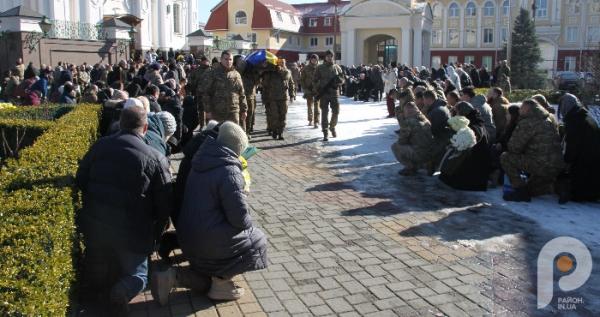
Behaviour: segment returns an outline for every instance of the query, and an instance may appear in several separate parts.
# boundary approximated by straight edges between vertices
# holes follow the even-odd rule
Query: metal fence
[[[106,33],[101,24],[95,24],[61,20],[52,20],[53,25],[51,29],[48,33],[49,38],[69,39],[86,40],[106,40]]]

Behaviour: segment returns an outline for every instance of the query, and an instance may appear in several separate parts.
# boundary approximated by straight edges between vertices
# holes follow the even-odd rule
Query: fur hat
[[[125,109],[136,106],[137,107],[141,107],[139,108],[145,109],[143,104],[142,101],[136,98],[128,98],[124,103],[123,108]]]
[[[161,111],[156,113],[156,115],[161,121],[163,125],[165,132],[165,136],[170,136],[174,134],[176,130],[177,126],[176,120],[172,114],[166,111]]]
[[[238,156],[247,148],[248,144],[248,139],[246,134],[244,130],[238,125],[230,121],[226,121],[220,126],[219,131],[217,138],[217,142],[226,147],[232,150]]]

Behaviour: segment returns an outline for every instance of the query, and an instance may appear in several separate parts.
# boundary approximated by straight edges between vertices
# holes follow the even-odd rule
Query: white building
[[[186,35],[197,30],[198,11],[197,0],[0,0],[0,13],[18,6],[24,6],[47,17],[52,20],[55,28],[65,28],[82,27],[86,25],[96,25],[112,18],[117,18],[135,27],[137,32],[135,44],[137,49],[159,48],[164,49],[172,48],[176,50],[188,48]],[[6,30],[7,26],[0,25],[0,31],[18,31],[16,30]]]

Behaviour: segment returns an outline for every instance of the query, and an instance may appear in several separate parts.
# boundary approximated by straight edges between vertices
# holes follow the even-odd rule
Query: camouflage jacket
[[[196,96],[200,96],[203,92],[203,87],[204,83],[203,82],[207,73],[210,73],[211,67],[207,65],[200,65],[195,69],[193,70],[189,76],[188,85],[188,92]]]
[[[233,68],[227,70],[220,64],[206,74],[205,80],[202,86],[202,93],[203,103],[207,112],[226,113],[230,113],[238,111],[243,112],[247,112],[247,106],[242,79],[239,73]]]
[[[310,63],[304,67],[300,75],[300,83],[304,92],[304,94],[307,98],[314,95],[314,81],[313,83],[315,73],[318,65],[314,65]]]
[[[416,156],[420,159],[426,159],[430,153],[433,140],[433,136],[431,132],[431,124],[424,115],[419,113],[417,115],[404,119],[400,128],[398,143],[402,145],[412,145]]]
[[[324,63],[319,65],[316,69],[313,80],[314,84],[313,91],[315,95],[319,95],[320,91],[323,95],[332,96],[339,96],[339,87],[344,84],[345,79],[344,74],[340,66],[333,63],[324,62]]]
[[[537,164],[543,168],[558,169],[563,168],[563,163],[561,147],[561,143],[557,123],[549,117],[552,115],[540,106],[536,106],[531,109],[530,113],[521,116],[513,133],[508,143],[508,152],[514,154],[522,155],[525,159],[530,160],[531,164]]]
[[[288,100],[290,94],[295,97],[295,85],[291,76],[291,72],[286,68],[283,68],[279,70],[270,70],[263,73],[262,86],[265,88],[263,97],[270,101],[275,101]]]

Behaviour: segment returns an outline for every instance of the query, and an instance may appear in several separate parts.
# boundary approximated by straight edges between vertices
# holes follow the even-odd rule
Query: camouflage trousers
[[[418,169],[426,163],[426,160],[423,160],[415,151],[413,145],[403,144],[399,144],[398,142],[394,142],[391,147],[392,152],[398,161],[408,169],[414,170]]]
[[[308,118],[309,123],[316,124],[319,122],[320,118],[319,101],[313,96],[307,96],[306,98],[307,102]]]
[[[552,190],[552,187],[558,175],[561,171],[561,168],[556,168],[545,166],[536,161],[532,160],[524,155],[505,152],[500,157],[501,165],[514,188],[522,188],[526,186],[531,195],[537,196],[535,195],[545,194]],[[527,182],[520,177],[521,171],[529,174]]]
[[[248,95],[246,96],[247,106],[248,104],[247,116],[245,122],[245,129],[247,133],[248,134],[253,131],[255,113],[256,109],[256,95]]]
[[[281,134],[285,128],[286,124],[286,120],[288,108],[287,100],[276,100],[270,102],[271,108],[271,120],[270,127],[272,131],[278,134]]]
[[[338,97],[334,95],[326,95],[320,97],[319,101],[319,105],[321,110],[321,121],[322,131],[325,132],[329,129],[335,129],[338,121],[338,117],[340,108]],[[329,113],[330,107],[332,113],[330,121],[329,119]]]
[[[236,111],[221,113],[217,112],[213,112],[212,115],[212,120],[215,120],[219,122],[230,121],[235,123],[239,125],[240,123],[239,118],[239,114],[240,116],[239,110],[234,110]]]

